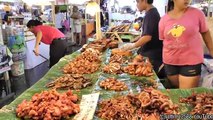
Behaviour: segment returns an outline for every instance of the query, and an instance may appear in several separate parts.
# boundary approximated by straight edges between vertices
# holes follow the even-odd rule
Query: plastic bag
[[[69,20],[64,20],[63,25],[65,28],[68,33],[70,30],[70,24]]]
[[[210,64],[212,60],[213,59],[205,59],[204,64],[202,66],[201,79],[199,85],[200,87],[213,88],[213,75],[212,66],[211,68]]]
[[[200,86],[208,88],[213,88],[213,73],[206,75],[203,79],[202,85]]]

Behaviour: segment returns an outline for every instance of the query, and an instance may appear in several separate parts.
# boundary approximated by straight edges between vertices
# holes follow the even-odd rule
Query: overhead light
[[[93,16],[98,12],[100,12],[100,7],[97,3],[93,1],[89,1],[86,7],[86,13],[92,16]]]

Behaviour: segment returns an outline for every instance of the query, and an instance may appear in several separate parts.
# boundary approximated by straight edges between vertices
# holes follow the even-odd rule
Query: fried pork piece
[[[100,57],[101,53],[98,51],[94,49],[88,48],[90,49],[88,49],[84,52],[79,55],[79,56],[75,59],[80,60],[82,59],[87,60],[91,62],[101,62],[101,58]]]
[[[107,48],[114,49],[114,48],[118,48],[118,44],[120,43],[116,40],[112,40],[107,44]]]
[[[134,111],[135,111],[133,106],[131,104],[129,100],[125,97],[119,97],[121,98],[112,99],[100,102],[100,108],[97,112],[97,115],[101,118],[107,120],[132,120],[132,119],[134,115]]]
[[[92,85],[92,84],[91,80],[87,79],[82,75],[78,74],[66,74],[62,76],[51,82],[46,85],[47,87],[51,87],[57,89],[76,89],[74,90],[79,89],[86,88],[88,86]]]
[[[87,60],[82,59],[80,60],[75,60],[67,64],[63,69],[64,73],[67,74],[88,74],[96,72],[99,68],[100,67],[100,63],[94,62],[90,62]]]
[[[104,66],[103,71],[104,73],[113,74],[121,74],[122,73],[121,66],[119,63],[109,63],[108,65]]]
[[[156,80],[152,79],[148,79],[145,81],[137,80],[131,81],[131,84],[135,86],[139,87],[140,90],[144,90],[142,89],[147,88],[151,86],[152,88],[157,89],[158,88],[158,84]]]
[[[183,103],[191,104],[194,108],[193,109],[190,113],[194,115],[195,114],[213,114],[213,94],[206,93],[202,93],[198,94],[194,93],[190,96],[185,98],[180,98],[180,102]]]
[[[105,80],[100,82],[99,86],[100,84],[100,88],[101,87],[105,89],[119,91],[127,90],[128,89],[127,85],[123,82],[117,80],[113,78],[109,78]]]
[[[121,64],[125,62],[124,57],[122,55],[118,55],[114,54],[116,55],[112,55],[110,58],[109,62],[112,63],[120,63]]]
[[[136,58],[133,59],[133,63],[139,63],[144,62],[144,59],[142,55],[138,55],[134,57]]]
[[[137,61],[141,59],[139,59],[136,57],[137,59],[132,61],[134,62],[123,68],[123,70],[124,72],[129,74],[131,75],[140,76],[144,76],[148,77],[153,75],[154,74],[153,71],[152,66],[149,60],[148,59],[144,61]]]
[[[70,62],[63,68],[63,72],[66,74],[88,74],[96,72],[99,68],[101,63],[100,56],[99,56],[100,54],[101,53],[96,50],[92,49],[89,49],[87,50],[78,56],[77,57],[77,58]]]
[[[103,101],[99,104],[99,110],[97,111],[97,115],[102,118],[108,120],[160,120],[160,114],[165,114],[163,115],[170,114],[178,114],[177,109],[178,109],[177,105],[173,104],[169,98],[169,97],[165,95],[161,92],[152,88],[147,88],[142,92],[136,95],[129,95],[112,99]]]
[[[131,100],[131,104],[135,105],[137,107],[136,114],[137,118],[141,118],[144,120],[149,120],[148,118],[151,116],[156,118],[156,120],[159,118],[160,114],[177,114],[178,108],[178,106],[173,104],[169,98],[169,97],[165,95],[161,92],[152,88],[147,88],[142,92],[137,95],[129,95],[127,96],[129,100],[130,102]],[[155,120],[154,118],[153,120]]]
[[[83,52],[88,49],[92,49],[91,48],[100,51],[98,52],[102,52],[106,50],[107,46],[107,45],[110,41],[106,39],[101,39],[103,40],[97,40],[90,43],[82,48],[82,52]]]
[[[126,57],[131,56],[132,56],[132,52],[128,50],[129,51],[125,51],[117,48],[116,49],[112,49],[111,54],[113,55],[117,55],[128,56]]]
[[[49,91],[44,91],[38,94],[38,93],[35,94],[30,101],[28,101],[24,100],[22,103],[17,106],[16,110],[17,116],[21,118],[25,118],[35,120],[60,120],[60,119],[68,117],[70,115],[75,114],[80,112],[80,106],[76,104],[74,103],[76,103],[78,99],[77,95],[73,94],[70,90],[62,94],[59,94],[56,90],[53,90]]]

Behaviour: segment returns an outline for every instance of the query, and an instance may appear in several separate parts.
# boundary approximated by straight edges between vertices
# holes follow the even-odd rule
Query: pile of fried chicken
[[[16,113],[19,118],[29,119],[36,120],[60,120],[60,119],[69,117],[69,115],[75,114],[80,112],[80,106],[77,104],[76,103],[78,99],[77,95],[73,94],[70,90],[66,92],[61,94],[59,93],[55,90],[51,90],[49,91],[44,91],[38,94],[38,93],[35,94],[30,101],[25,100],[20,104],[18,105],[16,109]]]

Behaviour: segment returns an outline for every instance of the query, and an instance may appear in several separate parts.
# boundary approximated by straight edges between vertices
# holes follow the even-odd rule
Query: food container
[[[18,62],[14,62],[14,63],[11,67],[11,71],[13,76],[19,76],[24,74],[24,62],[22,61],[16,61]]]
[[[21,52],[13,53],[12,59],[15,63],[17,61],[24,60],[26,57],[26,51]]]

